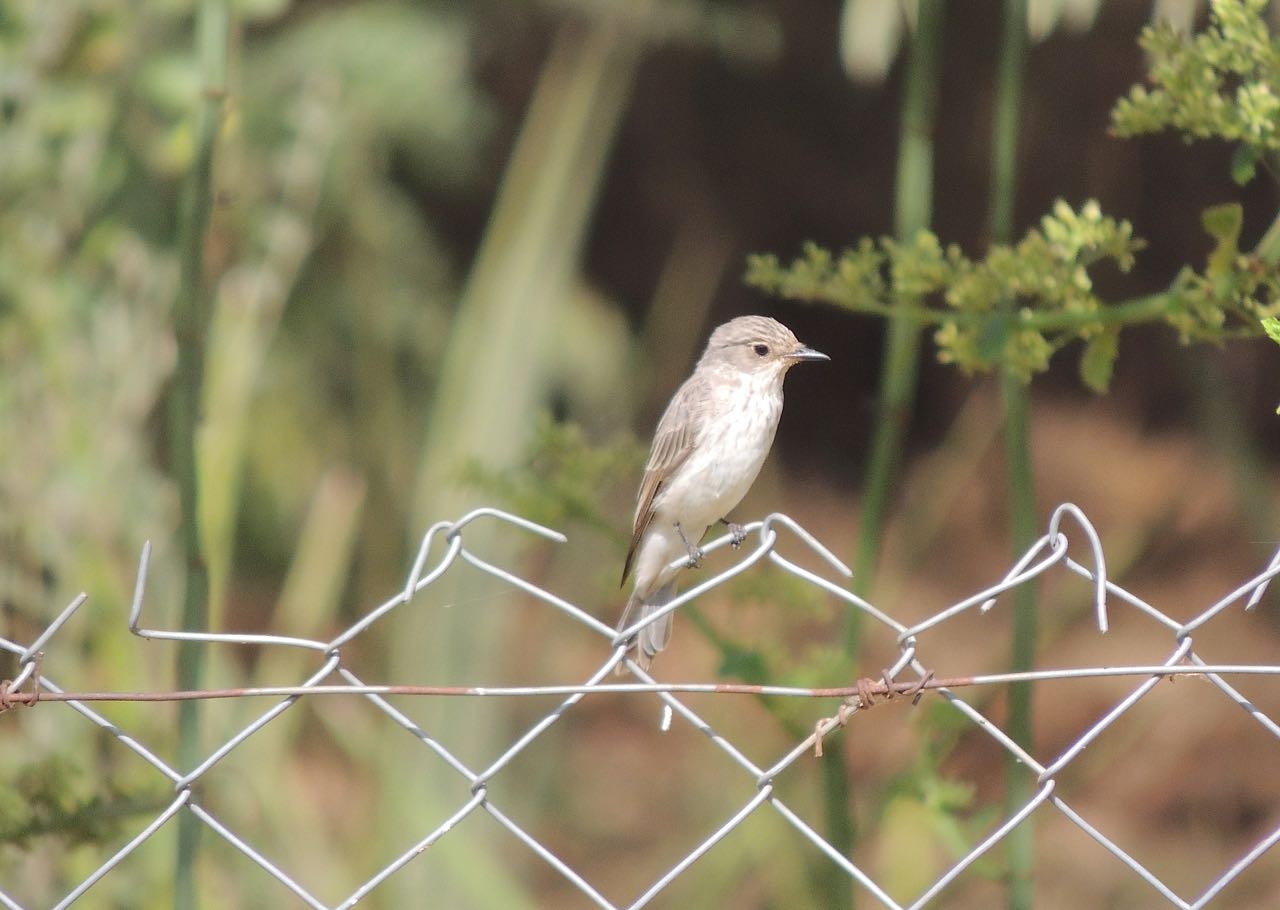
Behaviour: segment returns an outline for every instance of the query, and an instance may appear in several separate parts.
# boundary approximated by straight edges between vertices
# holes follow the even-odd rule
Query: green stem
[[[1176,310],[1180,299],[1178,291],[1172,290],[1128,299],[1103,306],[1093,312],[1075,311],[1020,311],[1012,315],[1017,327],[1041,331],[1073,329],[1089,325],[1124,325],[1150,322]],[[790,298],[831,303],[853,312],[906,321],[918,328],[954,323],[961,326],[987,322],[990,318],[990,312],[971,312],[921,306],[907,298],[891,304],[867,300],[851,301],[846,298],[820,293]]]
[[[1027,0],[1006,0],[993,132],[993,166],[990,204],[992,243],[1008,243],[1013,235],[1015,207],[1019,121],[1027,48]],[[1029,436],[1030,389],[1007,370],[1000,383],[1005,414],[1004,428],[1012,544],[1015,555],[1021,555],[1035,535],[1036,511]],[[1032,905],[1034,831],[1027,819],[1006,840],[1008,871],[1007,905],[1014,910],[1028,910]],[[1014,610],[1011,670],[1029,669],[1034,662],[1037,635],[1035,586],[1026,584],[1013,591]],[[1010,686],[1008,733],[1028,751],[1032,745],[1032,690],[1028,684]],[[1013,814],[1031,798],[1032,781],[1015,760],[1007,761],[1006,813]],[[1012,299],[1003,304],[1010,317],[1014,318]]]
[[[899,151],[895,179],[895,235],[902,243],[911,239],[920,231],[928,229],[931,223],[934,164],[934,126],[937,102],[944,6],[941,0],[925,0],[919,5],[917,25],[910,48],[904,93]]]
[[[907,314],[895,314],[888,322],[884,356],[881,369],[879,399],[854,566],[854,590],[862,596],[868,594],[873,583],[879,547],[896,473],[900,460],[903,440],[916,388],[919,353],[919,324]],[[846,617],[845,646],[848,653],[856,656],[860,638],[861,614],[851,609]]]
[[[917,381],[920,326],[946,320],[906,299],[878,309],[889,321],[881,371],[878,416],[875,428],[855,560],[855,589],[864,594],[871,588],[884,520]],[[942,0],[924,0],[919,5],[917,25],[910,50],[904,98],[896,184],[895,231],[900,240],[909,239],[929,225],[933,176],[933,146],[932,127],[936,105],[943,10]],[[860,614],[850,610],[846,626],[845,643],[850,653],[856,655]]]
[[[990,205],[992,243],[1009,243],[1013,235],[1016,188],[1019,119],[1027,46],[1027,0],[1005,0],[993,138],[992,179]]]
[[[1006,372],[1002,377],[1001,387],[1005,416],[1004,428],[1011,539],[1015,555],[1020,556],[1030,545],[1036,534],[1037,512],[1031,463],[1029,423],[1030,389],[1016,376]],[[1031,907],[1033,898],[1033,830],[1028,818],[1008,836],[1006,843],[1009,871],[1008,906],[1020,910]],[[1015,672],[1031,669],[1034,664],[1038,633],[1036,608],[1037,590],[1033,582],[1018,587],[1011,593],[1014,612],[1010,669]],[[1017,683],[1009,686],[1008,731],[1015,741],[1029,751],[1032,747],[1032,689],[1030,683]],[[1024,806],[1032,797],[1033,780],[1017,760],[1009,757],[1006,772],[1006,813],[1011,814]]]
[[[855,589],[866,595],[873,584],[875,566],[907,427],[916,392],[919,365],[920,323],[913,317],[916,301],[903,300],[890,311],[880,378],[878,406],[855,557]],[[934,168],[934,128],[945,5],[941,0],[921,0],[907,62],[895,187],[895,235],[903,242],[928,229],[931,218]],[[832,749],[822,765],[827,836],[834,847],[847,857],[851,853],[856,836],[843,749]],[[842,870],[829,868],[828,906],[847,907],[853,904],[852,884]],[[843,639],[850,659],[856,662],[860,649],[861,613],[848,611]]]
[[[1112,325],[1143,324],[1162,317],[1175,310],[1180,297],[1176,291],[1170,291],[1128,299],[1115,304],[1105,306],[1092,313],[1085,313],[1061,311],[1015,314],[1016,327],[1045,331],[1064,329],[1074,329],[1091,324]]]
[[[225,95],[229,25],[228,0],[202,0],[196,19],[196,39],[201,66],[203,91],[196,121],[195,156],[183,190],[178,235],[180,282],[174,312],[174,328],[177,344],[177,363],[167,402],[167,425],[171,472],[178,485],[180,506],[180,532],[186,567],[186,587],[181,628],[191,631],[204,629],[208,620],[208,575],[199,533],[196,435],[199,421],[208,315],[203,283],[205,238],[212,208],[213,157]],[[173,906],[179,910],[195,910],[197,903],[195,875],[199,822],[191,813],[181,813],[178,822]],[[200,760],[199,715],[195,701],[179,705],[177,764],[182,770],[194,767]],[[185,641],[178,648],[177,684],[180,689],[198,689],[203,675],[203,649]]]

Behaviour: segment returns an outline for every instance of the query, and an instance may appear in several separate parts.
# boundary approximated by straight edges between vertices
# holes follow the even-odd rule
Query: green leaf
[[[1087,343],[1080,360],[1080,375],[1085,384],[1101,395],[1108,390],[1118,352],[1119,331],[1115,328],[1110,328],[1092,337]]]
[[[1204,228],[1218,243],[1208,257],[1206,276],[1214,277],[1232,272],[1239,252],[1238,243],[1243,220],[1243,209],[1239,203],[1229,203],[1208,208],[1202,212],[1201,220]]]
[[[1206,208],[1202,213],[1201,219],[1203,227],[1212,237],[1221,242],[1226,241],[1235,244],[1239,237],[1243,219],[1243,213],[1242,206],[1236,202]]]
[[[1249,183],[1256,175],[1257,165],[1263,153],[1262,149],[1257,146],[1246,144],[1239,145],[1232,157],[1231,166],[1231,175],[1234,182],[1238,185],[1243,186]]]

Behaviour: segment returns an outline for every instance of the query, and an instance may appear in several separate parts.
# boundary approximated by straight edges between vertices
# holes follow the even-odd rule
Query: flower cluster
[[[1268,0],[1212,0],[1209,28],[1194,36],[1186,36],[1165,23],[1145,28],[1140,43],[1151,59],[1150,77],[1154,87],[1136,86],[1113,108],[1112,119],[1114,133],[1125,137],[1175,128],[1189,139],[1218,138],[1238,145],[1232,176],[1242,185],[1254,177],[1259,162],[1280,150],[1280,41],[1271,35],[1263,16]]]

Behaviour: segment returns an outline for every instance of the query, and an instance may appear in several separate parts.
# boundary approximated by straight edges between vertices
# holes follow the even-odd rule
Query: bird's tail
[[[666,647],[670,640],[673,612],[667,614],[643,627],[629,643],[633,658],[643,670],[647,671],[656,655]],[[675,582],[670,582],[643,599],[634,591],[628,600],[617,627],[619,631],[651,615],[671,601],[675,593]],[[619,664],[615,671],[620,674],[626,671],[625,664]]]

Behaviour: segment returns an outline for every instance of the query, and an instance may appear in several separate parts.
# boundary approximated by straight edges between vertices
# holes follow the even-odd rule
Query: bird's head
[[[772,373],[781,378],[791,366],[803,361],[826,361],[829,357],[801,343],[787,327],[769,317],[753,315],[737,317],[714,329],[698,366],[726,366],[743,372],[756,373]]]

